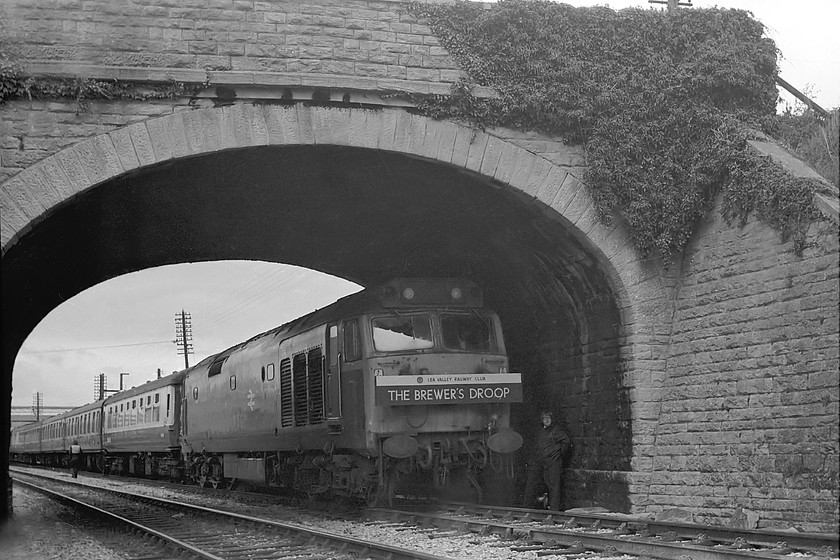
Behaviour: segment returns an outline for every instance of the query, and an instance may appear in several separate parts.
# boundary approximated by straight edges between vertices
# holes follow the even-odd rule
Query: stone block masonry
[[[400,79],[450,83],[458,79],[460,71],[427,26],[408,13],[404,2],[383,0],[251,1],[218,0],[207,2],[112,2],[105,0],[34,2],[30,0],[11,0],[4,3],[2,10],[14,33],[26,39],[21,54],[26,59],[104,66],[326,74],[340,74],[357,77]]]
[[[838,519],[838,473],[840,469],[838,422],[838,347],[838,294],[840,290],[837,225],[830,220],[816,223],[809,233],[810,246],[801,257],[780,241],[778,233],[753,220],[742,229],[728,225],[718,215],[702,226],[686,253],[679,278],[662,401],[656,429],[649,501],[659,508],[690,506],[700,520],[725,521],[737,507],[759,512],[759,527],[796,527],[802,530],[826,530],[825,519]],[[683,503],[687,494],[694,496],[692,504]]]

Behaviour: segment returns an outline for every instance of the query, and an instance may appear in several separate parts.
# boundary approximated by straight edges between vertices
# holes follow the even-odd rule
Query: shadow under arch
[[[519,410],[520,430],[528,431],[530,409],[548,405],[565,411],[578,447],[574,465],[583,471],[628,471],[632,450],[631,412],[621,373],[627,362],[624,304],[616,293],[615,276],[596,247],[585,242],[569,223],[535,204],[523,204],[522,196],[493,180],[455,166],[381,149],[316,142],[312,145],[256,145],[189,154],[138,167],[109,178],[66,199],[8,245],[3,260],[4,371],[9,386],[16,351],[37,322],[62,301],[95,284],[120,274],[163,264],[228,259],[248,259],[281,262],[311,268],[368,286],[395,276],[470,276],[483,285],[489,303],[499,311],[505,326],[512,366],[525,374],[528,404]],[[596,501],[614,509],[627,510],[627,489],[619,484],[604,495],[572,495],[570,499]]]

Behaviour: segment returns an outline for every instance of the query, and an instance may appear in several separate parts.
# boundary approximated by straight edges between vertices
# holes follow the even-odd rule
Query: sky
[[[183,310],[191,315],[194,355],[189,356],[191,364],[242,341],[361,289],[354,283],[306,269],[274,263],[233,261],[165,266],[125,275],[88,289],[52,311],[31,334],[18,354],[13,375],[12,406],[31,406],[35,393],[40,393],[43,406],[75,406],[93,401],[95,383],[100,373],[106,374],[109,389],[119,388],[120,373],[127,372],[124,382],[126,388],[157,378],[158,367],[164,375],[185,367],[175,343],[175,315]],[[693,8],[723,7],[748,10],[767,27],[767,33],[781,51],[780,76],[828,110],[840,106],[840,35],[833,29],[840,17],[840,0],[720,0],[716,1],[692,0]],[[663,8],[643,0],[566,0],[576,6],[605,5],[617,10],[628,7]],[[788,104],[796,102],[788,95],[782,94]]]

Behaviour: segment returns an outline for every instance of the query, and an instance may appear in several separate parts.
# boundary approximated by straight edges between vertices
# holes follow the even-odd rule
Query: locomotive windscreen
[[[479,287],[469,280],[461,279],[426,279],[398,278],[380,287],[378,292],[380,301],[383,307],[413,307],[422,306],[467,307],[481,307],[483,303],[482,293]]]

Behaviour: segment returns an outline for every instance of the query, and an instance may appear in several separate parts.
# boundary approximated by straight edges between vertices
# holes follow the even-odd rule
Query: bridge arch
[[[657,415],[658,382],[664,369],[661,346],[668,318],[659,266],[641,259],[623,225],[600,224],[578,167],[561,165],[507,140],[500,131],[479,131],[453,122],[437,121],[395,108],[372,109],[246,103],[183,111],[140,122],[76,143],[22,171],[2,185],[4,301],[14,301],[14,309],[4,314],[4,372],[10,377],[15,354],[29,332],[54,306],[84,289],[122,273],[165,264],[234,258],[274,261],[305,266],[368,285],[399,275],[472,275],[486,280],[488,297],[508,326],[512,364],[539,377],[525,392],[536,404],[564,409],[584,452],[575,462],[583,491],[592,477],[599,477],[599,501],[626,510],[632,507],[628,486],[644,481],[629,472],[643,462]],[[285,208],[276,216],[266,208]]]

